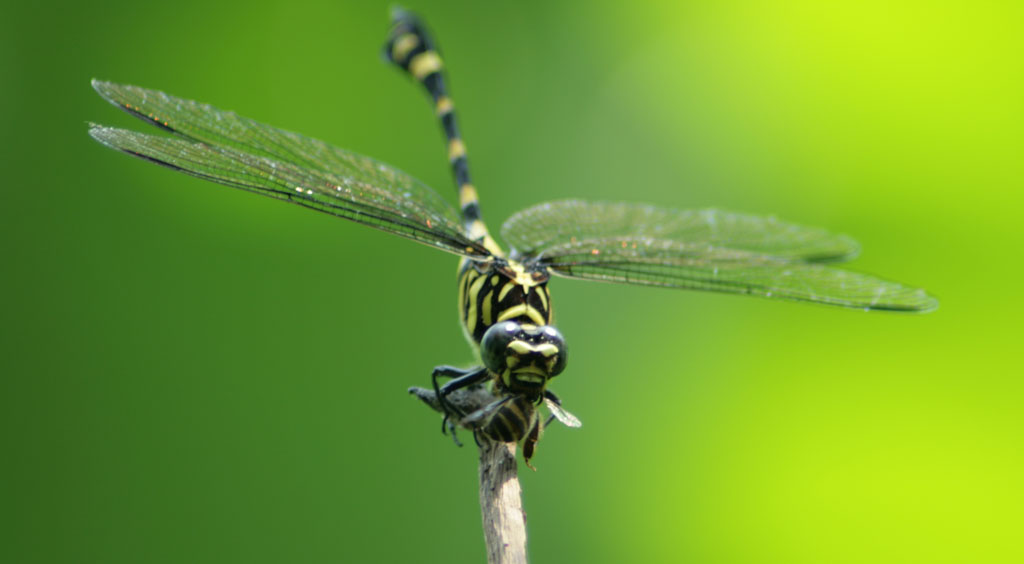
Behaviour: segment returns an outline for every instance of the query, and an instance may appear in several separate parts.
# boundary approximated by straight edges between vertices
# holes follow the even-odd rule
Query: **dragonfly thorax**
[[[542,268],[529,268],[517,262],[498,258],[492,258],[485,261],[464,259],[460,265],[459,274],[459,314],[467,337],[473,345],[479,345],[488,329],[500,322],[510,321],[538,326],[546,326],[551,324],[551,312],[550,295],[547,288],[548,272]]]

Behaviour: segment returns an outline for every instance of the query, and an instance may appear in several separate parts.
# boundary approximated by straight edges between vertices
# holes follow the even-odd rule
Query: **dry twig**
[[[479,468],[479,496],[489,564],[523,564],[527,563],[526,544],[525,512],[522,503],[521,489],[517,475],[516,444],[498,442],[479,436],[480,453]],[[445,399],[464,413],[471,414],[497,399],[483,385],[457,390]],[[433,390],[414,387],[408,391],[435,410],[442,411]]]

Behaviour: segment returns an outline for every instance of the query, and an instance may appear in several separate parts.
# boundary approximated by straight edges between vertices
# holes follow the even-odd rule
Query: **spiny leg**
[[[420,82],[432,97],[436,113],[441,123],[448,145],[448,155],[458,190],[459,200],[466,232],[470,238],[481,241],[488,250],[499,257],[503,252],[490,235],[482,219],[477,192],[470,179],[465,145],[459,133],[453,102],[448,93],[443,72],[443,62],[433,41],[422,22],[413,14],[396,8],[392,13],[392,28],[389,34],[384,54],[388,59]]]
[[[450,422],[451,414],[456,414],[460,419],[466,415],[461,410],[447,401],[446,396],[459,389],[484,381],[489,375],[487,369],[482,367],[467,369],[461,369],[449,366],[437,366],[432,373],[432,383],[438,402],[444,413],[442,424],[442,434],[450,430],[452,438],[457,445],[462,446],[456,435],[454,423]],[[443,386],[440,386],[438,380],[441,377],[454,378]]]
[[[523,456],[525,464],[532,470],[536,471],[536,468],[532,465],[531,460],[535,452],[537,444],[540,438],[541,430],[540,417],[534,417],[533,424],[527,436],[523,442]]]

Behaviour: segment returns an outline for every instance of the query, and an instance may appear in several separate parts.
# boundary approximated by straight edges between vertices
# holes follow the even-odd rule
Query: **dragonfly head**
[[[552,326],[540,326],[529,324],[521,324],[515,321],[502,321],[491,326],[485,333],[481,341],[481,357],[486,367],[493,372],[500,375],[503,386],[510,391],[522,393],[531,397],[538,397],[544,390],[548,380],[559,374],[565,369],[567,358],[567,346],[560,332]]]

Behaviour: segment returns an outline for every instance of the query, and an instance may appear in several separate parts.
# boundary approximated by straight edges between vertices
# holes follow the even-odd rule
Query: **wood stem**
[[[479,498],[481,509],[484,537],[487,549],[488,564],[525,564],[527,560],[526,546],[527,536],[525,523],[526,517],[522,502],[522,492],[518,477],[518,464],[515,457],[517,443],[501,443],[480,436],[479,465]],[[472,413],[497,399],[483,386],[457,390],[445,399],[464,413]],[[434,391],[423,388],[413,387],[408,391],[436,411],[442,412]]]
[[[517,474],[516,443],[503,443],[487,440],[480,447],[480,463],[479,467],[480,489],[480,501],[485,539],[487,546],[489,564],[523,564],[527,563],[526,546],[526,516],[522,504],[521,488]]]

